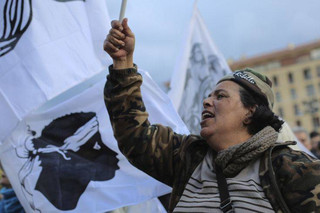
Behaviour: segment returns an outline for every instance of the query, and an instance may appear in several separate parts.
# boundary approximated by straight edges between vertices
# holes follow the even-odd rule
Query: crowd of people
[[[317,131],[313,131],[309,133],[305,128],[301,127],[295,127],[294,126],[293,131],[298,140],[315,156],[320,159],[320,135]]]

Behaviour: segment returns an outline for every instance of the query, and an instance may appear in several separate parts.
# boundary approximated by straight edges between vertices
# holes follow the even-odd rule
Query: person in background
[[[310,134],[310,138],[312,147],[311,151],[316,157],[320,158],[320,134],[316,131],[312,131]]]
[[[0,183],[2,187],[0,191],[0,198],[1,196],[0,205],[0,213],[25,213],[25,212],[18,199],[11,185],[9,180],[4,171],[2,168],[1,164],[0,167],[2,171],[3,171],[1,177]]]
[[[308,131],[302,127],[295,127],[292,129],[294,133],[297,138],[307,149],[311,151],[312,147]]]
[[[115,21],[111,22],[112,27],[104,43],[104,50],[113,58],[113,65],[110,66],[104,91],[104,98],[112,128],[120,150],[133,165],[160,181],[172,187],[169,212],[306,212],[320,212],[320,199],[319,195],[320,177],[320,161],[301,151],[292,150],[289,146],[296,142],[277,143],[278,134],[284,122],[272,112],[274,97],[271,87],[272,83],[267,77],[250,69],[237,71],[226,76],[219,81],[208,96],[203,102],[203,111],[201,115],[201,128],[200,135],[182,135],[175,132],[169,127],[149,122],[147,110],[144,104],[140,88],[143,80],[133,60],[135,37],[128,25],[128,20],[124,19],[122,23]]]

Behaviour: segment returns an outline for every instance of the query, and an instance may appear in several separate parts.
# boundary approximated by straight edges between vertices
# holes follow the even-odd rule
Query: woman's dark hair
[[[248,127],[247,128],[249,134],[253,135],[255,134],[267,126],[271,126],[275,131],[279,132],[282,127],[283,122],[285,121],[280,120],[278,116],[274,114],[268,106],[268,103],[266,98],[260,95],[252,93],[242,87],[240,87],[240,97],[241,101],[246,108],[257,106],[255,111],[251,117],[250,116],[250,120],[249,124],[243,124]]]

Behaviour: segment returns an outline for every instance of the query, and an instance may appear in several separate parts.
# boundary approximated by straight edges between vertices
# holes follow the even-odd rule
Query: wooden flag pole
[[[124,18],[125,14],[125,13],[127,2],[127,0],[122,0],[121,9],[119,19],[119,20],[121,23]]]

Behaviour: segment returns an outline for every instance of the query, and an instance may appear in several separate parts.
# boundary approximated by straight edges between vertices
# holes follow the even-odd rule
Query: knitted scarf
[[[221,168],[223,172],[226,177],[233,177],[237,175],[240,171],[248,165],[248,163],[259,158],[270,146],[276,142],[278,134],[272,127],[268,126],[263,129],[257,133],[244,143],[238,144],[227,149],[220,151],[215,159],[215,163]]]

